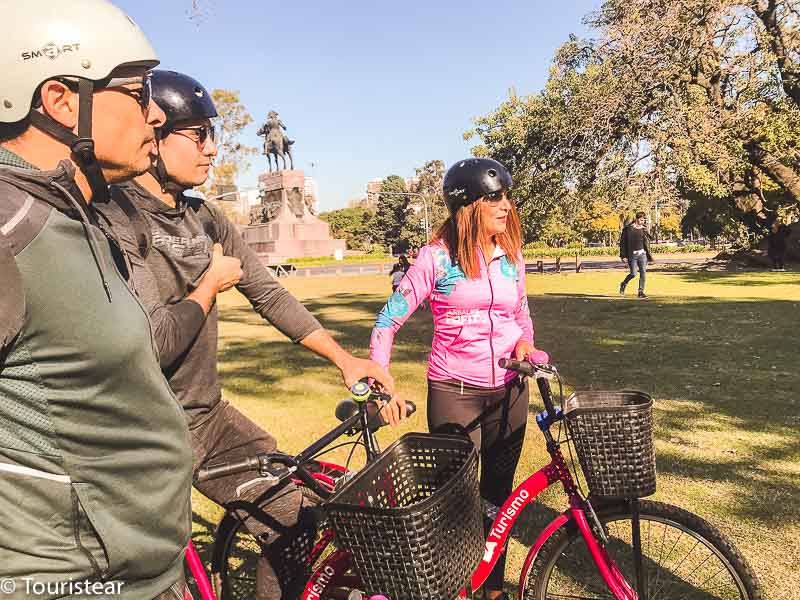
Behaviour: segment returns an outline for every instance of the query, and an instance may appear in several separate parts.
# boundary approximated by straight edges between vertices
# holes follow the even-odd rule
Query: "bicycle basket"
[[[566,400],[565,411],[567,425],[591,493],[596,496],[619,498],[638,498],[652,495],[656,489],[656,470],[652,428],[652,397],[642,392],[632,391],[610,392],[575,392]]]
[[[456,597],[467,582],[483,556],[484,542],[475,447],[469,439],[461,436],[410,433],[403,436],[383,452],[380,457],[350,480],[323,506],[336,533],[336,543],[352,555],[353,564],[369,593],[386,595],[394,600],[439,600]]]

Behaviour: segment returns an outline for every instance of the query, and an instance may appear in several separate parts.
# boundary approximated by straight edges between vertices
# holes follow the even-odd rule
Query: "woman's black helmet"
[[[178,123],[183,121],[216,118],[218,114],[211,96],[202,84],[190,76],[173,71],[165,70],[153,70],[151,79],[153,99],[163,110],[166,116],[166,121],[162,128],[162,133],[166,134]]]
[[[470,158],[458,162],[449,168],[444,178],[443,185],[444,199],[452,215],[461,207],[466,206],[491,193],[511,189],[513,183],[510,173],[502,164],[494,160],[486,158]]]

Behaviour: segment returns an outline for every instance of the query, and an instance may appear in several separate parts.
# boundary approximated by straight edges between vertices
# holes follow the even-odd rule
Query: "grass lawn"
[[[759,575],[770,598],[781,600],[800,598],[800,576],[796,565],[800,552],[800,381],[797,346],[800,335],[800,275],[793,273],[710,273],[697,271],[648,273],[648,300],[636,300],[634,281],[625,299],[616,294],[622,271],[527,276],[538,346],[549,351],[571,390],[638,388],[654,395],[659,478],[656,499],[680,505],[705,517],[736,541]],[[280,440],[283,450],[298,451],[334,425],[333,407],[345,394],[336,369],[286,339],[256,316],[242,296],[231,292],[221,298],[220,368],[226,397]],[[349,350],[366,357],[372,323],[387,294],[389,282],[385,275],[284,279],[284,283]],[[432,332],[430,312],[418,312],[398,334],[394,350],[392,371],[401,392],[424,410],[426,357]],[[542,401],[534,393],[528,435],[518,473],[519,479],[546,463],[546,453],[532,417]],[[523,521],[533,529],[515,532],[516,539],[530,542],[536,529],[562,508],[560,494],[549,493]],[[202,546],[222,511],[195,493],[195,537]],[[506,576],[514,583],[523,557],[520,541],[512,543]],[[399,431],[381,430],[384,446],[404,431],[426,428],[423,413]],[[342,462],[347,455],[341,452],[332,456]]]

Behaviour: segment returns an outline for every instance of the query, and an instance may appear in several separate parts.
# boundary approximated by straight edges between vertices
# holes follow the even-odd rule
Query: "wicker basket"
[[[455,598],[468,581],[483,555],[484,538],[479,495],[476,451],[471,441],[466,437],[412,433],[404,436],[387,449],[379,458],[352,479],[326,503],[325,508],[337,537],[335,543],[351,553],[354,566],[370,594],[383,594],[395,600],[442,600]]]
[[[592,495],[615,498],[638,498],[652,495],[656,490],[656,469],[652,430],[652,398],[643,392],[631,391],[616,392],[579,392],[572,395],[566,401],[565,410],[567,425],[578,455],[581,466]]]

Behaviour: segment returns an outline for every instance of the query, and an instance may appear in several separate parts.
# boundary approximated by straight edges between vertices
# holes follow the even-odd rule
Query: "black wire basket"
[[[384,451],[378,459],[356,475],[325,504],[326,513],[336,533],[336,544],[351,554],[354,567],[369,594],[383,594],[394,600],[447,600],[455,598],[468,581],[483,556],[484,537],[479,494],[476,449],[468,437],[411,433],[402,437]]]
[[[652,410],[653,399],[646,393],[635,391],[607,392],[592,391],[573,393],[565,403],[566,422],[590,491],[593,496],[616,498],[638,498],[652,495],[656,490],[656,469],[653,439]]]

